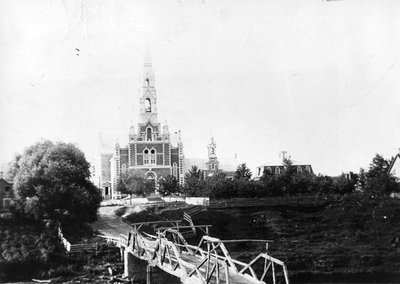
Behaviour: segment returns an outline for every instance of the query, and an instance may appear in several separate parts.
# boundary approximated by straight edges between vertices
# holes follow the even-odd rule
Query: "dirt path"
[[[122,219],[114,214],[114,211],[121,206],[112,206],[108,207],[99,207],[99,215],[98,220],[91,224],[94,229],[99,231],[100,234],[115,237],[119,237],[120,234],[127,235],[129,231],[132,227],[128,224],[122,221]]]

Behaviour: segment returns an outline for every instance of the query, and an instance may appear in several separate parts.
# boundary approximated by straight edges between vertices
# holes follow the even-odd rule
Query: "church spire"
[[[151,59],[150,52],[150,48],[148,43],[146,40],[146,46],[144,56],[143,74],[142,91],[142,95],[140,101],[140,119],[142,123],[149,121],[153,123],[158,123],[157,118],[157,96],[155,87],[154,82],[154,76]]]
[[[150,49],[148,41],[146,41],[146,44],[144,56],[144,60],[143,79],[143,88],[145,89],[152,88],[156,87],[154,85],[154,75],[152,66]]]

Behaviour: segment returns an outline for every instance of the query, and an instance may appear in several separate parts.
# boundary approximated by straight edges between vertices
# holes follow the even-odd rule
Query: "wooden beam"
[[[267,240],[249,239],[239,239],[235,240],[206,240],[206,242],[215,243],[221,242],[222,243],[227,243],[244,242],[261,242],[272,243],[275,241],[271,240]]]
[[[169,220],[171,221],[165,220],[159,220],[161,221],[156,221],[144,222],[132,223],[131,225],[135,226],[140,225],[156,224],[159,223],[174,223],[181,222],[181,220]]]

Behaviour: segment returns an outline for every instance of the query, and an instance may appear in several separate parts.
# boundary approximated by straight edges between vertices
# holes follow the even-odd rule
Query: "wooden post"
[[[216,263],[217,267],[216,265],[216,284],[220,284],[220,278],[219,267],[219,263],[217,259]]]
[[[127,277],[131,277],[133,273],[133,264],[131,260],[131,258],[134,256],[130,255],[130,254],[128,250],[125,250],[124,253],[124,276]]]
[[[275,271],[274,263],[271,259],[272,265],[272,270],[273,284],[276,284],[276,280]]]
[[[225,260],[224,265],[225,263],[224,267],[225,265],[225,276],[226,284],[229,284],[230,283],[229,276],[229,271],[228,264]]]
[[[124,247],[122,246],[120,247],[121,261],[124,262]]]
[[[207,255],[208,253],[207,258],[206,272],[206,276],[205,279],[208,279],[209,270],[210,260],[210,244],[211,243],[207,242]]]
[[[151,284],[151,275],[152,267],[149,265],[147,265],[146,272],[146,284]]]

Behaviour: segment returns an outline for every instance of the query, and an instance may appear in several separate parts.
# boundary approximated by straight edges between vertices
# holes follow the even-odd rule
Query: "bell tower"
[[[218,171],[219,167],[219,163],[217,159],[216,152],[216,143],[213,136],[211,139],[209,146],[208,144],[208,161],[206,164],[208,172],[209,171]]]
[[[157,96],[155,86],[153,69],[151,61],[150,50],[149,46],[147,44],[146,47],[144,61],[143,73],[142,80],[142,88],[141,92],[142,94],[140,100],[140,122],[145,123],[149,121],[153,123],[157,123]]]

